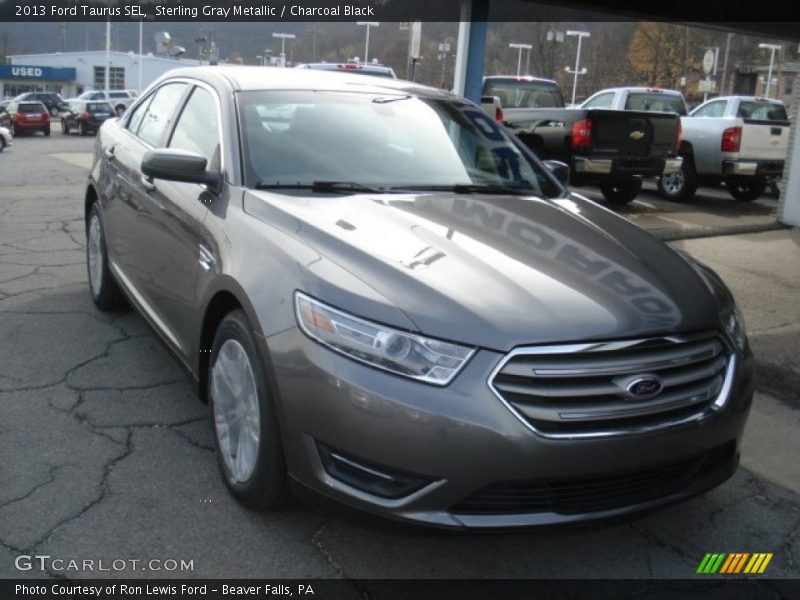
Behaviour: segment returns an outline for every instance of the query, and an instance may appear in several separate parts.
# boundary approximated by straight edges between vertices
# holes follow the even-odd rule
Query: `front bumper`
[[[721,483],[733,473],[738,463],[739,443],[753,395],[752,359],[747,355],[739,360],[730,395],[725,407],[709,419],[670,430],[602,439],[547,439],[528,430],[489,389],[486,379],[504,356],[488,350],[479,350],[455,381],[443,388],[422,384],[373,369],[335,353],[306,338],[299,330],[293,329],[260,341],[271,358],[279,398],[278,409],[289,474],[297,483],[323,497],[389,519],[436,527],[487,529],[561,524],[624,516],[688,498]],[[727,456],[696,471],[680,489],[658,497],[644,497],[622,506],[591,505],[579,508],[511,512],[464,510],[465,501],[504,482],[546,482],[611,480],[627,473],[643,473],[718,452],[727,447]],[[319,447],[334,449],[345,457],[389,473],[415,474],[423,483],[403,497],[383,497],[363,491],[331,475],[323,463]]]
[[[573,170],[577,173],[589,175],[631,176],[652,177],[667,175],[677,172],[681,169],[682,157],[668,158],[634,158],[618,157],[610,158],[588,157],[573,157]]]
[[[783,173],[784,165],[784,160],[725,160],[722,164],[722,169],[723,175],[746,176],[754,177],[761,176],[771,178],[781,178]]]

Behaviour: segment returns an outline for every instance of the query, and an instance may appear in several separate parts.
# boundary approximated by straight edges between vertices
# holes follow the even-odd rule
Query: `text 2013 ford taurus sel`
[[[87,259],[91,293],[100,310],[133,303],[185,365],[211,407],[220,467],[227,486],[241,503],[256,508],[278,507],[291,487],[371,513],[406,522],[453,528],[503,528],[573,522],[635,513],[689,497],[723,482],[737,467],[741,436],[753,394],[753,366],[741,319],[731,295],[715,273],[596,204],[570,193],[560,182],[564,165],[543,164],[473,104],[443,92],[404,82],[293,69],[210,67],[173,71],[151,86],[121,119],[107,122],[99,133],[86,199]]]

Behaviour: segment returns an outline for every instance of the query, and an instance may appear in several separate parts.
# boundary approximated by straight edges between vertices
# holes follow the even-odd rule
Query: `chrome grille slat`
[[[653,339],[566,346],[521,348],[505,357],[490,376],[489,383],[494,392],[530,429],[546,437],[563,438],[608,436],[654,430],[704,418],[723,405],[729,391],[735,359],[721,338],[714,333],[692,336],[676,336]],[[625,390],[631,382],[643,376],[656,376],[663,386],[657,397],[639,400]]]
[[[614,352],[603,353],[597,350],[588,351],[578,356],[572,355],[566,360],[562,354],[543,356],[539,354],[515,362],[504,369],[504,374],[514,376],[530,376],[532,371],[537,377],[552,378],[571,376],[575,377],[617,375],[645,369],[665,369],[705,361],[720,355],[723,350],[722,344],[716,338],[701,343],[690,349],[672,349],[656,353],[647,361],[633,362],[631,352],[618,353]]]

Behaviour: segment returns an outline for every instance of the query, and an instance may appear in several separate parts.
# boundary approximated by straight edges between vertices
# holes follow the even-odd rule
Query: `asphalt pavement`
[[[774,552],[767,576],[800,578],[800,435],[800,378],[796,358],[800,349],[800,232],[775,228],[773,197],[742,206],[719,190],[703,190],[696,204],[671,206],[648,192],[623,212],[635,221],[654,230],[685,230],[687,238],[748,224],[773,231],[673,241],[717,269],[732,288],[746,315],[759,364],[759,392],[747,430],[741,468],[731,480],[698,498],[631,521],[568,530],[474,535],[409,530],[327,514],[299,504],[281,512],[257,514],[240,507],[227,493],[217,471],[207,407],[197,400],[186,376],[136,312],[109,315],[97,312],[90,299],[84,262],[83,196],[93,138],[64,137],[54,129],[52,138],[20,138],[0,159],[0,457],[0,577],[232,577],[347,578],[355,598],[381,587],[374,578],[510,577],[691,578],[706,552]],[[48,562],[46,570],[17,570],[19,555],[48,555],[65,563]],[[94,571],[68,570],[69,560],[94,560]],[[121,570],[96,571],[100,559],[107,567],[115,558],[125,561]],[[171,561],[191,563],[191,570],[166,570]],[[162,560],[158,571],[133,561]]]

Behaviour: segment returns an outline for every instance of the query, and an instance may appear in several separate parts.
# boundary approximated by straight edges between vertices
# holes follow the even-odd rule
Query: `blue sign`
[[[16,65],[0,65],[0,79],[25,80],[54,81],[73,81],[76,77],[76,68],[47,67]]]

